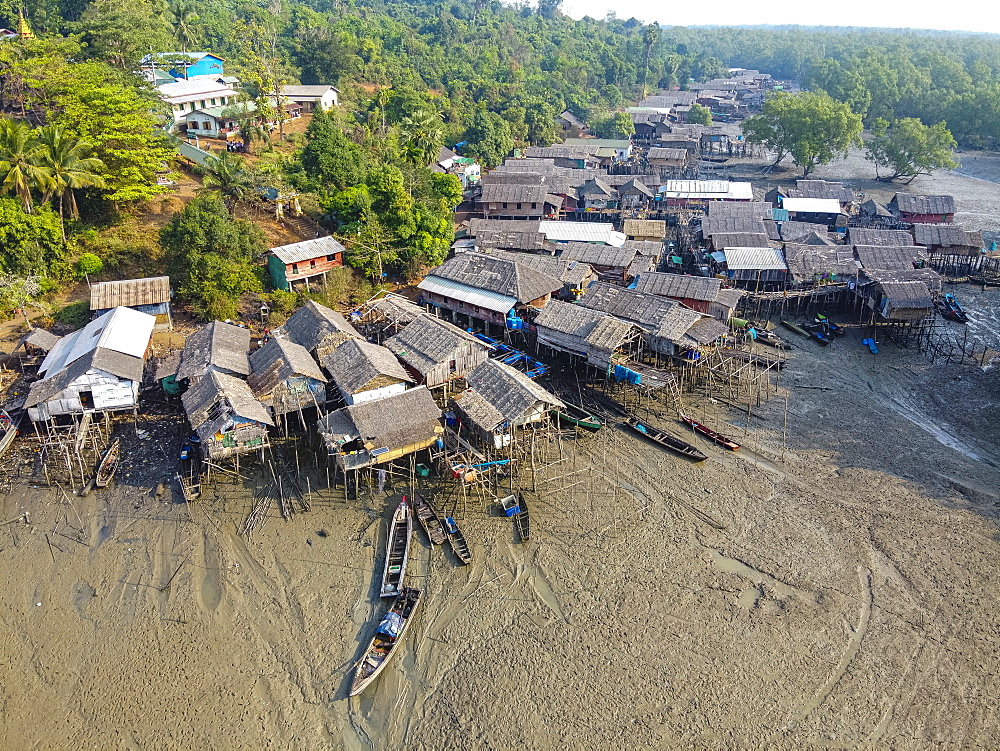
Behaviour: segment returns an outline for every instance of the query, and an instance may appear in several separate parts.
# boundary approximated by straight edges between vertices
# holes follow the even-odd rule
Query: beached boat
[[[793,332],[805,337],[811,338],[811,333],[804,328],[796,324],[786,320],[782,320],[781,324]]]
[[[408,556],[413,524],[412,514],[405,495],[393,515],[387,535],[387,549],[385,566],[380,593],[381,597],[397,596],[401,593]]]
[[[361,661],[357,664],[349,695],[354,696],[360,693],[375,680],[398,649],[421,596],[421,590],[404,586],[397,596],[395,601],[387,614],[382,619]]]
[[[847,332],[843,327],[835,323],[821,313],[817,313],[815,318],[816,323],[826,326],[826,332],[836,336],[844,336]]]
[[[527,541],[530,536],[530,521],[526,502],[521,494],[509,495],[499,500],[503,508],[505,515],[512,518],[515,527],[522,542]]]
[[[434,545],[443,544],[446,538],[445,530],[437,511],[429,501],[414,491],[412,500],[414,513],[427,534],[430,542]]]
[[[100,461],[94,483],[95,488],[103,488],[108,486],[113,478],[119,464],[120,456],[120,439],[115,439]]]
[[[0,409],[0,455],[6,452],[12,444],[18,432],[16,424],[7,411]]]
[[[445,522],[445,527],[448,534],[448,539],[455,554],[461,560],[463,564],[469,564],[472,560],[472,554],[464,535],[452,517],[446,517]]]
[[[757,341],[780,350],[791,350],[792,346],[784,341],[771,331],[766,329],[755,329]]]
[[[176,479],[180,487],[182,496],[186,502],[197,500],[201,495],[201,460],[199,443],[190,440],[181,449]]]
[[[695,447],[649,424],[632,417],[627,424],[634,431],[668,449],[684,456],[700,461],[707,459],[706,455]]]
[[[935,303],[942,316],[949,320],[961,323],[968,323],[968,317],[963,310],[957,300],[952,294],[948,293],[942,298],[938,298]]]
[[[711,440],[717,444],[730,450],[735,451],[742,447],[741,445],[722,434],[715,431],[687,416],[681,413],[680,418],[682,422],[690,426],[694,432],[698,433]]]
[[[978,275],[969,275],[968,280],[973,283],[979,284],[985,287],[992,286],[1000,286],[1000,276]]]
[[[552,415],[558,418],[560,422],[572,424],[588,431],[595,432],[599,430],[603,427],[603,423],[600,418],[581,407],[567,402],[563,408],[555,408],[551,410]]]
[[[824,346],[827,346],[832,340],[831,336],[827,332],[825,324],[812,323],[814,324],[806,324],[802,327],[809,332],[810,336]]]

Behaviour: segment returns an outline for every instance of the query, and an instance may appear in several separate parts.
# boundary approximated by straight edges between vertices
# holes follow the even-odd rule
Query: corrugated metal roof
[[[659,190],[660,195],[669,198],[741,200],[751,201],[753,197],[752,186],[750,182],[705,181],[691,180],[669,180]]]
[[[516,298],[507,296],[494,292],[473,287],[448,279],[432,276],[428,276],[417,285],[420,289],[505,314],[513,308],[517,302]]]
[[[791,212],[817,213],[832,214],[839,214],[841,210],[840,202],[836,199],[828,198],[800,198],[786,197],[781,200],[781,207]]]
[[[628,238],[622,233],[614,231],[614,226],[609,223],[556,221],[540,221],[538,231],[546,235],[546,240],[560,242],[574,241],[603,243],[615,247],[621,247]]]
[[[731,270],[787,270],[781,251],[773,248],[728,248],[724,251],[727,267]]]
[[[285,264],[300,262],[324,256],[333,255],[345,252],[345,247],[332,237],[328,236],[304,241],[274,248],[269,251]]]
[[[90,306],[92,311],[104,310],[120,306],[131,306],[159,304],[170,300],[171,294],[169,276],[159,276],[150,278],[101,282],[92,285]]]
[[[83,329],[66,336],[59,340],[48,354],[39,369],[39,373],[48,377],[89,353],[98,349],[107,349],[137,358],[142,358],[148,345],[155,323],[155,317],[126,307],[117,307],[87,324]]]

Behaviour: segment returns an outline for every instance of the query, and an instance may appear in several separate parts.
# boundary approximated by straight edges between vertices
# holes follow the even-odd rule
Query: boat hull
[[[413,514],[405,497],[400,503],[395,512],[387,534],[387,549],[385,566],[380,593],[380,597],[391,597],[398,596],[402,591],[413,525]]]
[[[740,449],[741,445],[722,434],[707,427],[699,423],[692,418],[682,414],[680,417],[681,421],[691,427],[693,431],[707,438],[720,446],[732,451],[736,451]]]
[[[403,588],[389,612],[398,614],[401,619],[401,625],[396,635],[390,639],[377,632],[369,644],[364,656],[355,669],[355,676],[349,692],[350,697],[358,695],[374,682],[398,650],[420,600],[421,590],[412,588]],[[387,620],[383,619],[380,628]]]
[[[660,429],[632,418],[627,424],[633,431],[665,448],[685,457],[698,461],[707,460],[707,456],[695,447],[666,433]]]

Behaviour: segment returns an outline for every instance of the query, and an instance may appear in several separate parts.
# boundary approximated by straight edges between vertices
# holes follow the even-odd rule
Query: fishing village
[[[0,344],[0,461],[4,502],[0,547],[13,609],[4,615],[0,660],[28,689],[3,692],[6,713],[17,722],[33,715],[32,746],[223,747],[229,748],[606,747],[623,740],[640,747],[990,747],[999,736],[994,714],[997,637],[989,604],[995,596],[1000,336],[1000,185],[948,170],[903,185],[880,182],[856,150],[800,179],[770,166],[772,154],[746,140],[739,124],[785,83],[755,70],[731,68],[727,76],[658,91],[623,109],[635,135],[601,139],[568,110],[558,117],[561,143],[517,149],[491,169],[442,147],[431,170],[460,178],[462,191],[447,259],[413,279],[383,283],[368,299],[335,309],[314,298],[350,253],[339,237],[305,217],[295,194],[263,195],[259,208],[294,241],[271,246],[261,264],[272,288],[297,295],[287,315],[254,298],[229,320],[200,320],[180,304],[171,275],[87,282],[90,316],[79,329],[11,321]],[[331,87],[287,87],[293,104],[319,107]],[[189,131],[181,155],[195,165],[211,150]],[[689,123],[692,107],[709,109],[713,125]]]

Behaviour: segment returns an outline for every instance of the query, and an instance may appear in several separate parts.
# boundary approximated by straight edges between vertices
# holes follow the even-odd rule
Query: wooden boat
[[[627,424],[634,431],[666,448],[684,456],[700,461],[709,458],[695,447],[649,424],[632,417]]]
[[[16,424],[8,412],[4,410],[0,410],[0,455],[4,454],[11,446],[18,432]]]
[[[795,333],[808,338],[811,338],[811,334],[804,328],[796,324],[789,321],[784,320],[780,323]]]
[[[182,496],[186,502],[197,500],[201,495],[201,467],[200,444],[189,441],[181,449],[176,479],[180,487]]]
[[[829,334],[826,332],[824,324],[807,324],[802,327],[809,332],[810,336],[824,346],[827,346],[832,340]]]
[[[821,313],[817,313],[815,317],[816,323],[826,326],[826,333],[827,333],[837,336],[843,336],[847,333],[845,329],[829,319]]]
[[[551,410],[551,414],[559,419],[560,422],[571,424],[591,432],[595,432],[599,430],[603,427],[603,423],[600,418],[581,407],[571,403],[566,402],[564,408],[555,408]]]
[[[1000,286],[1000,277],[981,275],[970,275],[968,278],[969,281],[978,284],[980,284],[985,287],[990,286]]]
[[[349,695],[354,696],[360,693],[377,678],[399,647],[419,601],[422,590],[403,586],[392,606],[380,623],[361,661],[357,664]]]
[[[734,441],[687,416],[682,413],[680,415],[681,421],[690,426],[692,430],[704,436],[719,445],[736,452],[742,446]]]
[[[469,564],[472,560],[472,553],[462,532],[455,521],[452,517],[446,517],[445,522],[445,528],[448,533],[448,539],[455,554],[461,560],[463,564]]]
[[[113,478],[119,464],[120,456],[120,439],[115,439],[100,461],[94,482],[95,488],[103,488],[108,486]]]
[[[757,341],[780,350],[791,350],[792,346],[781,339],[771,331],[766,329],[755,329]]]
[[[405,495],[393,515],[387,535],[387,549],[385,566],[380,593],[381,597],[398,596],[402,591],[404,578],[413,526],[413,516]]]
[[[961,323],[968,323],[968,317],[963,310],[957,300],[952,294],[948,293],[934,302],[945,319]]]
[[[517,495],[518,500],[519,512],[515,514],[513,518],[514,524],[520,538],[521,542],[525,542],[529,540],[530,536],[530,522],[527,504],[522,494]]]
[[[439,515],[430,502],[414,491],[412,502],[414,513],[427,534],[432,545],[442,545],[447,537]]]

